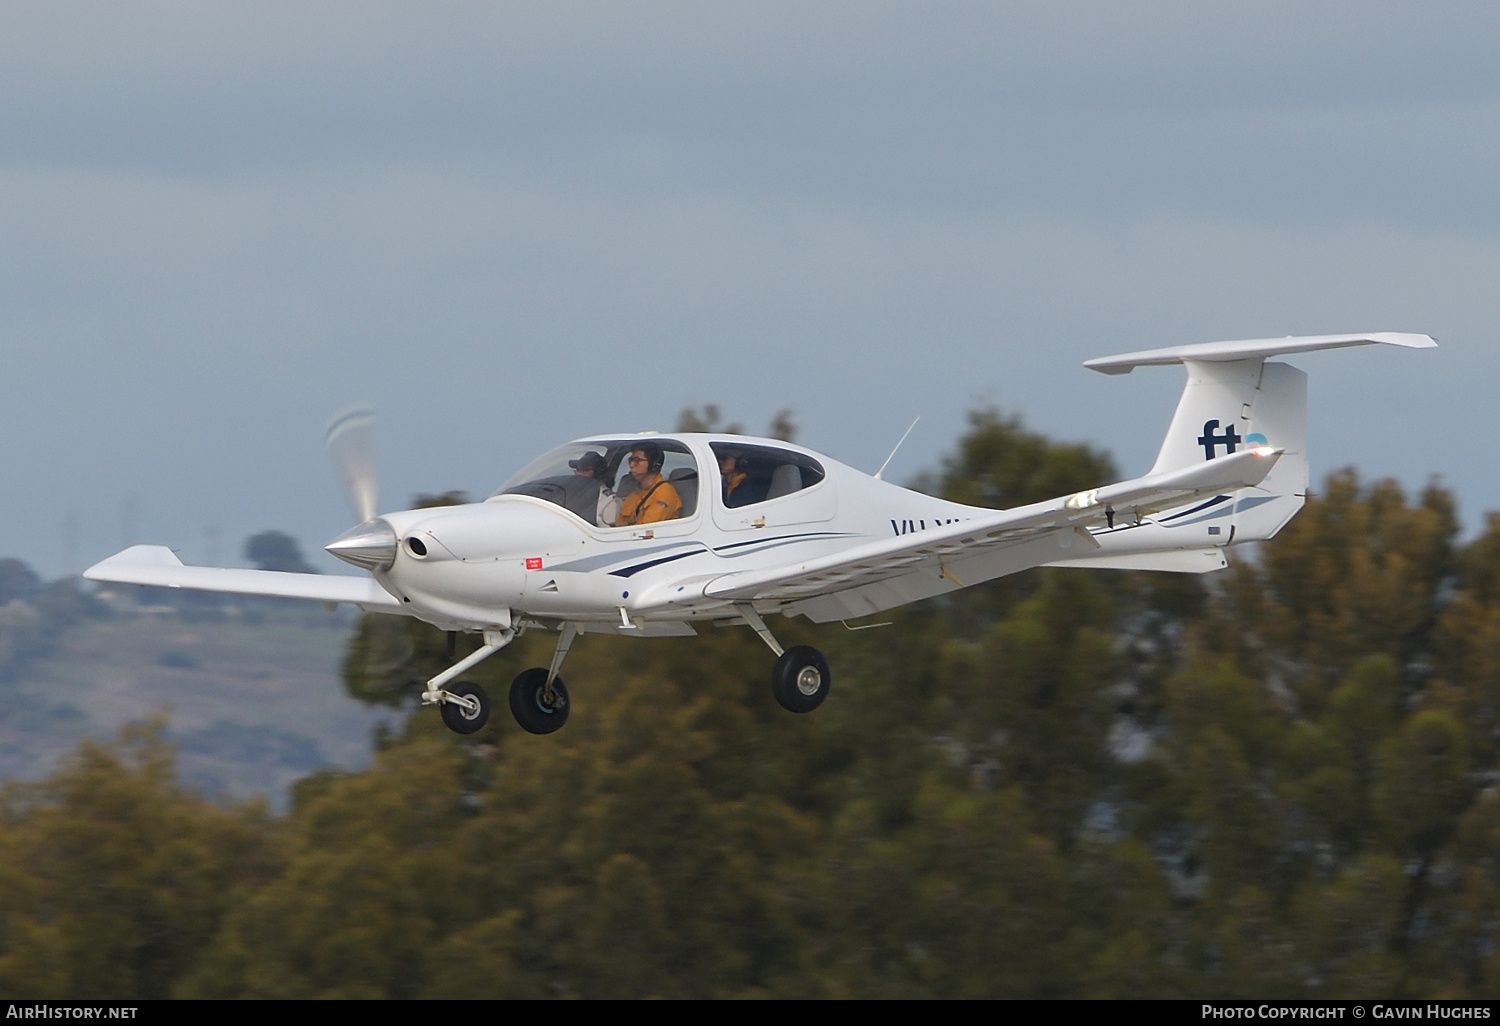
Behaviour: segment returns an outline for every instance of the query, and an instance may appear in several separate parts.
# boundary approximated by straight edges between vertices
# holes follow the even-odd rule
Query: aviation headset
[[[716,451],[716,455],[721,463],[725,457],[732,457],[734,460],[733,471],[740,473],[748,473],[750,466],[750,460],[740,451],[731,449],[727,449],[722,451]]]

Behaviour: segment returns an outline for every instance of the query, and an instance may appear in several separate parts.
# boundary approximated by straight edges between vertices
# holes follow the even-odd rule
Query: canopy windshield
[[[696,511],[698,486],[698,464],[686,446],[675,440],[648,437],[569,443],[547,452],[509,479],[494,495],[529,495],[558,504],[595,526],[616,526],[622,501],[639,488],[638,479],[631,474],[628,458],[634,452],[660,453],[661,463],[657,472],[666,483],[662,490],[674,492],[681,502],[677,518],[690,516]]]

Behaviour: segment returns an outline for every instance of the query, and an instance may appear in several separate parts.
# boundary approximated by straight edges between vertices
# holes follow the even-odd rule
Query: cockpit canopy
[[[709,493],[702,492],[700,469],[690,447],[679,439],[637,436],[569,443],[545,453],[505,483],[494,495],[529,495],[564,507],[591,525],[606,527],[646,524],[650,519],[632,519],[632,509],[653,494],[673,496],[681,505],[673,511],[657,510],[659,520],[692,517],[704,497],[717,490],[721,507],[733,509],[773,502],[818,485],[826,475],[821,463],[808,454],[759,440],[716,439],[708,443],[716,465],[706,469]],[[632,453],[643,450],[660,456],[661,485],[651,485],[655,478],[646,474],[648,488],[659,489],[632,502],[631,495],[640,489],[629,462]]]
[[[565,507],[591,525],[614,527],[622,504],[637,488],[637,480],[631,475],[627,459],[634,450],[659,451],[663,460],[658,471],[681,502],[676,518],[692,516],[698,507],[699,473],[696,459],[686,445],[670,438],[640,437],[570,443],[547,452],[502,485],[495,495],[530,495]]]

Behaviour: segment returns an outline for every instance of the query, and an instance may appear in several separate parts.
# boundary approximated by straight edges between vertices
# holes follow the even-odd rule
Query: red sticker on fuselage
[[[539,570],[543,568],[543,559],[539,557],[531,557],[525,559],[525,568],[528,570]]]

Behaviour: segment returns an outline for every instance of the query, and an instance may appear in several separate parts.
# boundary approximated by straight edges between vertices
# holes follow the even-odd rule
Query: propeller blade
[[[335,416],[329,423],[327,434],[328,451],[341,475],[351,506],[359,523],[364,523],[377,515],[377,488],[373,465],[373,434],[374,410],[367,406],[357,406],[349,409]]]

